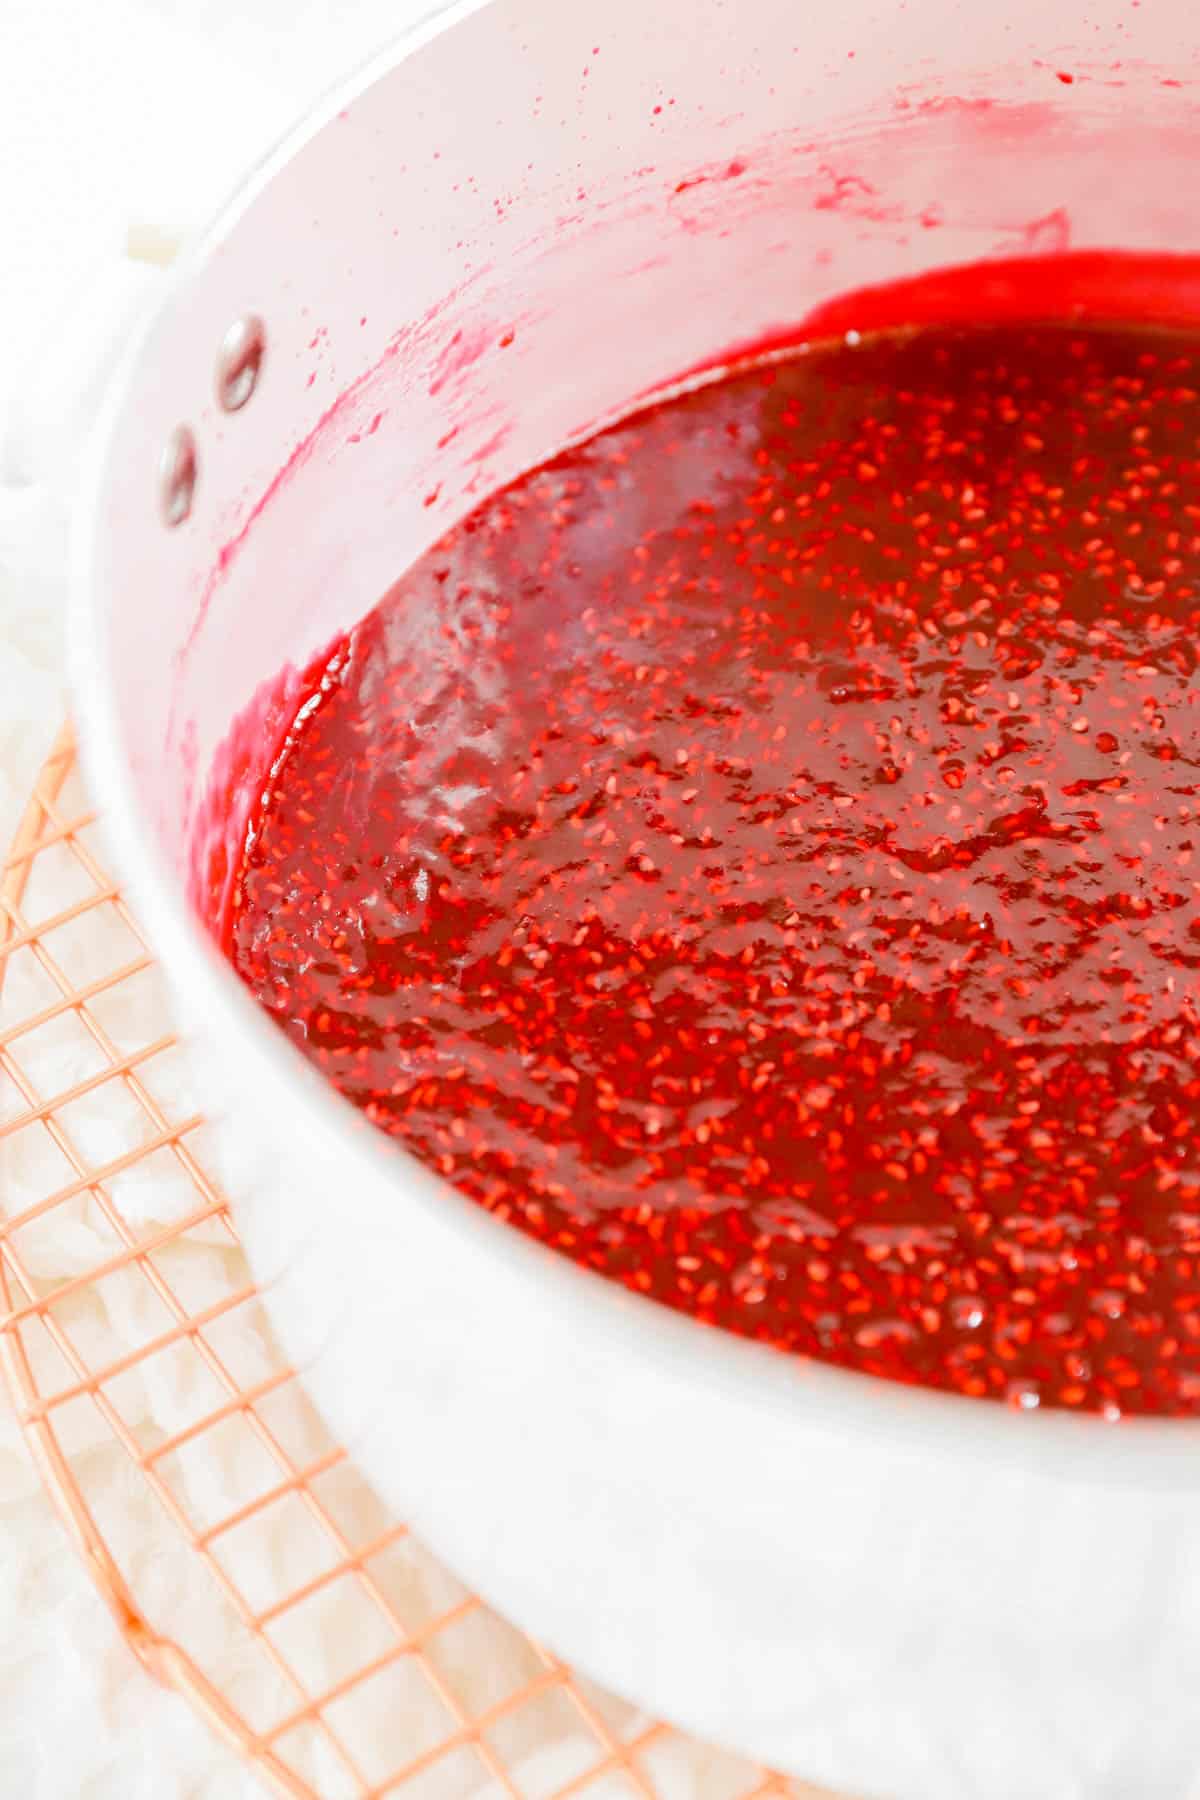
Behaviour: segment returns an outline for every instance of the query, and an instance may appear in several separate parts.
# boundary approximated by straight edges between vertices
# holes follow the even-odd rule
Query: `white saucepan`
[[[213,756],[257,688],[359,619],[412,560],[480,498],[638,395],[855,287],[982,257],[1087,248],[1200,251],[1195,161],[1200,14],[1166,0],[606,0],[495,0],[452,8],[348,83],[254,173],[175,278],[110,397],[81,528],[72,634],[82,748],[118,862],[194,1032],[227,1187],[277,1331],[326,1417],[385,1496],[488,1599],[585,1671],[687,1727],[847,1793],[925,1800],[1186,1796],[1200,1779],[1200,1424],[1020,1414],[786,1359],[696,1325],[583,1273],[496,1223],[366,1127],[257,1012],[190,913],[185,874]]]

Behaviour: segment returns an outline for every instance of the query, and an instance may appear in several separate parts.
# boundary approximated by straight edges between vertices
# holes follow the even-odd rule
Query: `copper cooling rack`
[[[379,1800],[399,1793],[437,1800],[503,1792],[518,1800],[637,1795],[644,1800],[816,1800],[816,1791],[696,1743],[595,1688],[492,1613],[436,1563],[385,1510],[317,1420],[273,1343],[219,1188],[206,1171],[203,1119],[189,1106],[186,1062],[171,1032],[155,963],[106,867],[77,774],[72,736],[65,730],[41,772],[10,853],[0,866],[0,1175],[0,1353],[13,1404],[50,1496],[124,1637],[153,1676],[181,1692],[277,1792],[297,1800]]]

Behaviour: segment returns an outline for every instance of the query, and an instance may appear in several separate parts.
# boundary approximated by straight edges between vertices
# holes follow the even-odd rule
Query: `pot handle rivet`
[[[161,454],[159,468],[160,506],[164,522],[171,527],[181,525],[191,512],[197,477],[197,459],[194,435],[188,425],[178,425],[172,433]]]
[[[219,350],[216,369],[216,394],[222,408],[230,413],[240,410],[247,402],[255,390],[264,358],[266,339],[263,321],[254,314],[246,314],[236,320],[226,333]]]

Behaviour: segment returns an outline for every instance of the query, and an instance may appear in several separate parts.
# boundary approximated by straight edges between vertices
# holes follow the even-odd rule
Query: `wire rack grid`
[[[105,865],[66,728],[42,769],[11,850],[0,866],[0,1131],[0,1358],[17,1415],[48,1492],[124,1637],[153,1676],[179,1691],[288,1800],[461,1800],[483,1794],[521,1800],[616,1800],[820,1800],[816,1791],[695,1742],[592,1686],[465,1591],[384,1509],[316,1418],[273,1342],[221,1193],[205,1169],[204,1136],[151,954]]]

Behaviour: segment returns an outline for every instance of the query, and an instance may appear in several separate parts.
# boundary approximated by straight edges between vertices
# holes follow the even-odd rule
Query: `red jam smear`
[[[1200,1411],[1200,336],[1127,328],[1004,324],[940,328],[822,344],[650,408],[539,469],[484,505],[413,568],[313,677],[249,833],[227,933],[233,963],[261,1002],[350,1102],[485,1208],[585,1266],[701,1320],[794,1353],[971,1396],[1124,1414]]]

